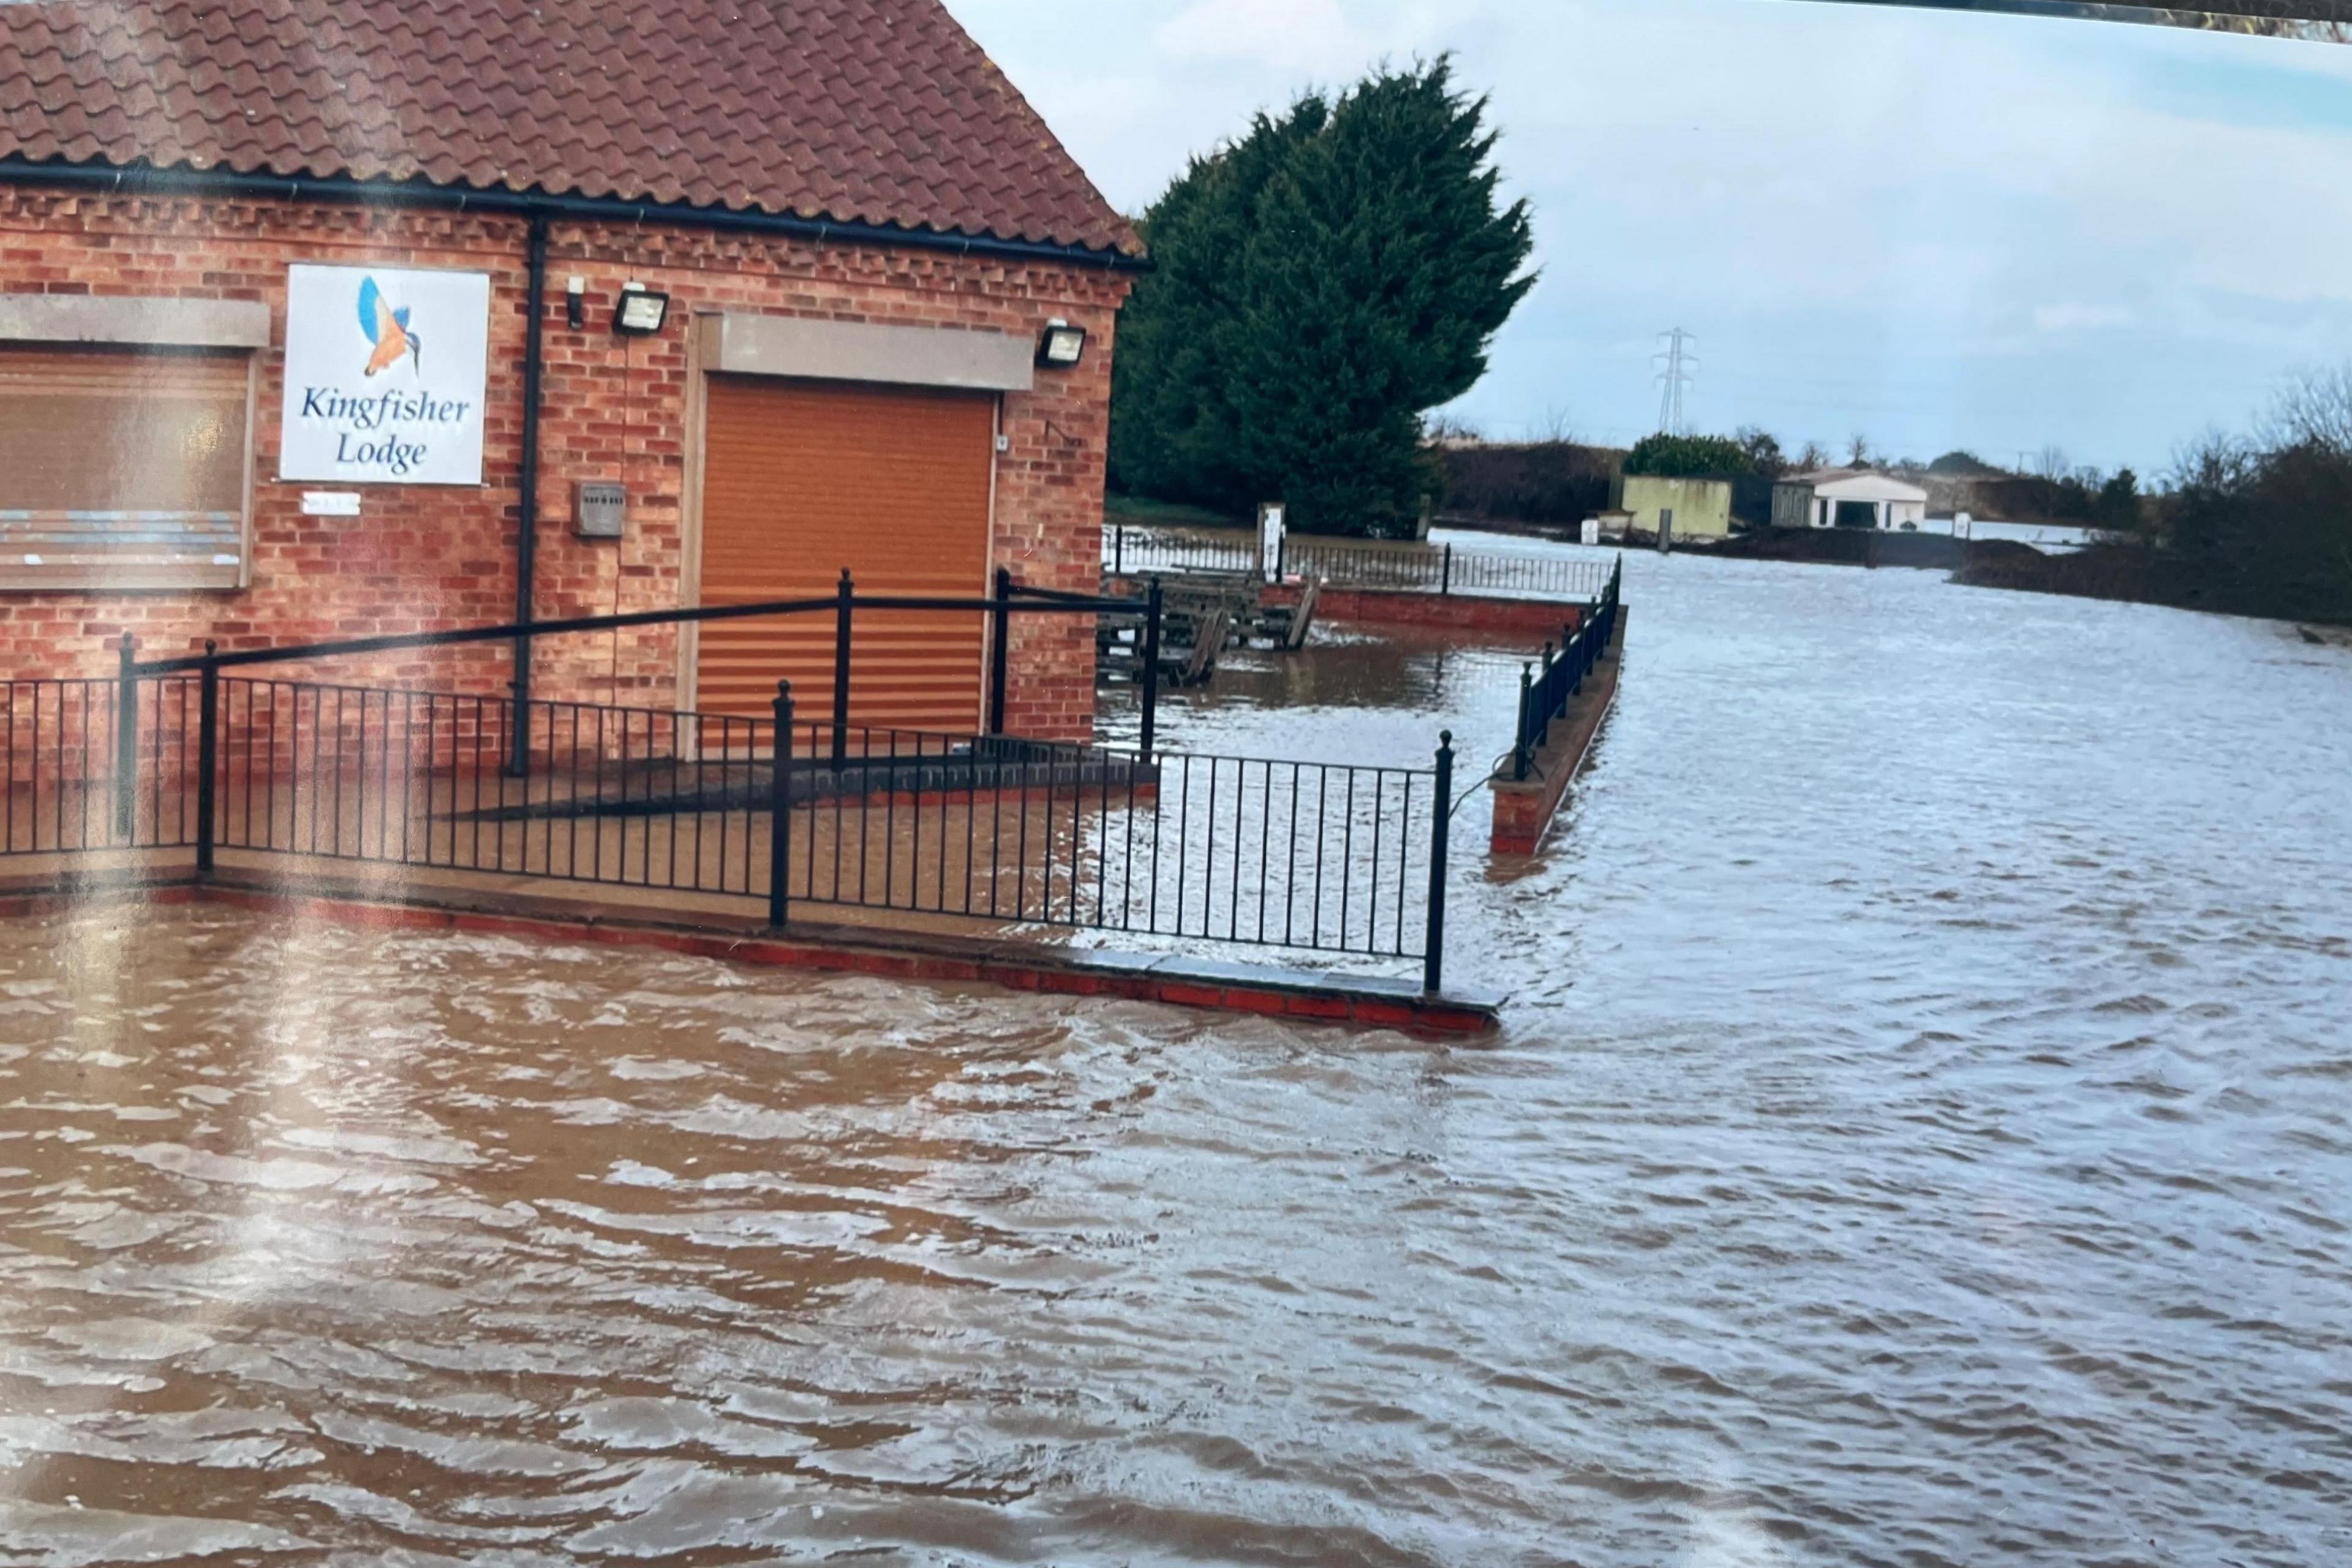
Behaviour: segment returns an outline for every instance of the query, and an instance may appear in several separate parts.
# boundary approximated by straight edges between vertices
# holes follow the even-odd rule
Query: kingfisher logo
[[[289,479],[397,484],[479,484],[481,479],[490,289],[486,272],[398,267],[385,262],[352,267],[295,263],[289,268],[279,478]]]
[[[373,349],[364,366],[364,375],[373,377],[400,362],[404,356],[409,358],[416,374],[422,376],[421,339],[411,328],[411,310],[406,305],[395,310],[385,299],[374,277],[369,276],[362,282],[356,300],[360,323]]]

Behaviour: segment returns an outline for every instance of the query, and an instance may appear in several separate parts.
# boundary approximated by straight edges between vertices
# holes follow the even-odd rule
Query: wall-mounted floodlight
[[[615,309],[613,329],[616,333],[634,335],[651,335],[660,331],[665,322],[669,301],[668,293],[646,289],[641,283],[633,280],[624,284]]]
[[[1087,330],[1060,318],[1055,318],[1047,323],[1040,341],[1036,360],[1037,366],[1064,370],[1075,367],[1082,358],[1087,338]]]

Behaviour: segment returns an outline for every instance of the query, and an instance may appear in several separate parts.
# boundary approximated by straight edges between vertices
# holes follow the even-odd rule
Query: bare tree
[[[2046,446],[2032,457],[2030,471],[2037,477],[2054,481],[2064,479],[2071,473],[2071,463],[2063,448],[2054,444]]]
[[[1748,425],[1738,427],[1732,438],[1745,450],[1755,471],[1767,477],[1777,478],[1788,471],[1789,462],[1776,437],[1759,426]]]
[[[1425,416],[1423,423],[1423,439],[1425,443],[1444,447],[1475,446],[1485,442],[1484,432],[1475,423],[1455,415],[1440,414]]]
[[[2338,456],[2352,456],[2352,363],[2328,368],[2305,368],[2294,374],[2274,397],[2272,405],[2260,423],[2257,431],[2265,445],[2274,447],[2311,445]]]
[[[1856,433],[1849,438],[1849,461],[1852,466],[1858,467],[1865,466],[1872,462],[1875,454],[1872,443],[1865,434]]]
[[[1793,468],[1800,472],[1811,472],[1829,467],[1832,456],[1819,441],[1808,440],[1794,459]]]

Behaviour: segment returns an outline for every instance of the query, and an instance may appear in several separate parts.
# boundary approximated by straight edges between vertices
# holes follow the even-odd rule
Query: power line
[[[1667,344],[1653,356],[1654,363],[1663,360],[1664,367],[1655,377],[1662,389],[1658,427],[1663,432],[1677,436],[1688,434],[1685,395],[1700,365],[1697,356],[1690,352],[1697,341],[1695,335],[1678,327],[1659,335]]]

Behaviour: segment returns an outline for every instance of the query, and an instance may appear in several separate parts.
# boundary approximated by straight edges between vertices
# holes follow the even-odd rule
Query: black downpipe
[[[547,216],[535,213],[529,219],[527,265],[527,314],[523,383],[515,625],[526,629],[514,640],[512,689],[515,713],[508,770],[514,777],[529,773],[530,705],[531,699],[531,638],[528,629],[533,622],[539,473],[542,345],[548,233]]]
[[[832,758],[836,770],[845,763],[847,731],[849,725],[853,646],[854,584],[850,568],[843,567],[837,585],[835,647],[834,666]]]
[[[1001,737],[1005,731],[1009,674],[1010,613],[1014,584],[1010,569],[999,565],[995,574],[996,604],[992,612],[987,722],[989,734]]]

